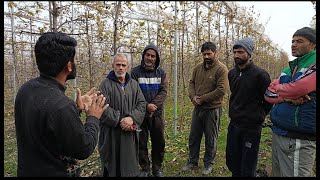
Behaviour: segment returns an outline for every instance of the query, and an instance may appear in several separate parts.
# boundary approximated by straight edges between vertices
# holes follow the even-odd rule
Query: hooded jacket
[[[101,129],[98,146],[102,165],[102,171],[104,167],[106,167],[111,178],[117,175],[117,165],[119,165],[121,177],[137,176],[140,173],[139,168],[137,152],[137,148],[138,144],[136,131],[125,131],[121,129],[119,123],[122,118],[130,116],[136,126],[140,126],[143,120],[145,113],[145,109],[146,103],[142,93],[136,81],[131,79],[128,73],[126,75],[126,81],[123,85],[117,78],[113,70],[108,75],[106,79],[101,82],[100,90],[104,95],[109,106],[100,118],[100,125]]]
[[[150,45],[146,46],[142,54],[141,64],[136,67],[132,69],[131,74],[132,78],[138,81],[140,87],[148,104],[151,103],[155,104],[158,108],[157,109],[153,114],[153,116],[161,116],[163,111],[163,104],[167,96],[168,82],[165,71],[160,67],[160,54],[158,48],[153,44],[148,44]],[[147,70],[144,67],[144,56],[146,52],[148,49],[152,49],[156,51],[156,57],[155,68],[153,71]],[[150,112],[146,111],[146,116],[150,116]]]

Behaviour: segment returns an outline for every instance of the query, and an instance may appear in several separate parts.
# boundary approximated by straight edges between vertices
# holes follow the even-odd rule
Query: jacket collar
[[[112,70],[107,76],[107,78],[111,80],[121,84],[121,83],[116,76],[114,71]],[[124,85],[126,85],[131,79],[130,75],[127,73],[126,72],[125,81]]]
[[[208,68],[205,67],[205,63],[203,60],[202,64],[202,67],[206,70],[210,69],[215,66],[218,60],[217,58],[214,58],[212,65]]]
[[[297,58],[292,61],[289,62],[290,69],[294,69],[295,65],[296,66],[300,67],[303,63],[304,64],[311,59],[311,57],[315,55],[316,54],[316,50],[315,50],[313,51],[312,51],[308,53],[303,56]]]
[[[64,93],[67,88],[67,87],[63,85],[54,78],[50,76],[40,73],[39,81],[40,80],[42,82],[47,84],[47,85],[56,87],[61,91]]]
[[[254,66],[254,64],[252,60],[249,60],[249,63],[244,67],[246,68],[240,69],[238,65],[235,65],[235,69],[238,71],[243,71],[241,72],[246,71]]]

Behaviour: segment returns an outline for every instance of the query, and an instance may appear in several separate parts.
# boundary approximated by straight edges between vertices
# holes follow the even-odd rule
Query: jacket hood
[[[143,68],[144,64],[144,55],[148,49],[152,49],[156,51],[156,56],[155,69],[157,69],[159,67],[160,63],[160,54],[158,49],[154,44],[151,44],[147,45],[144,49],[144,50],[142,54],[141,65]]]
[[[114,70],[110,71],[110,72],[107,76],[107,78],[111,80],[121,84],[121,82],[120,82],[115,74]],[[126,72],[125,79],[125,86],[131,79],[131,78],[129,74],[127,73]]]

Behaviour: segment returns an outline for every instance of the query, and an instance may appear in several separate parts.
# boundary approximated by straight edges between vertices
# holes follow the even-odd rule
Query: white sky
[[[316,12],[311,2],[309,1],[273,1],[260,1],[262,2],[254,1],[237,1],[236,3],[242,6],[250,7],[254,4],[254,10],[256,13],[260,13],[260,23],[265,24],[270,16],[270,20],[266,26],[265,34],[269,36],[273,42],[287,52],[289,56],[289,60],[293,60],[295,57],[291,56],[291,44],[292,36],[296,30],[306,26],[310,28],[310,23],[312,19]]]

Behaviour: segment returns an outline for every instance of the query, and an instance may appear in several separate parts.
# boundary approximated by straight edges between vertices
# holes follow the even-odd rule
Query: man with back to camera
[[[289,66],[283,70],[278,78],[271,83],[265,93],[265,99],[274,105],[270,113],[271,122],[273,123],[272,130],[272,176],[291,177],[309,177],[313,175],[313,166],[316,156],[316,30],[309,27],[305,27],[297,30],[293,35],[291,48],[293,56],[297,58],[289,62]]]
[[[98,140],[99,124],[99,119],[102,113],[107,109],[108,105],[105,105],[105,97],[102,95],[98,96],[93,90],[81,97],[81,91],[77,88],[77,96],[76,103],[65,95],[66,88],[65,84],[67,80],[76,78],[75,49],[77,43],[75,39],[63,33],[57,32],[49,32],[43,34],[38,40],[35,46],[36,63],[40,72],[40,76],[30,80],[21,86],[17,94],[15,102],[15,120],[17,143],[18,159],[17,176],[68,176],[71,172],[67,172],[67,168],[71,166],[75,159],[86,159],[92,154],[96,146]],[[82,124],[79,114],[83,109],[87,116],[85,125]]]

